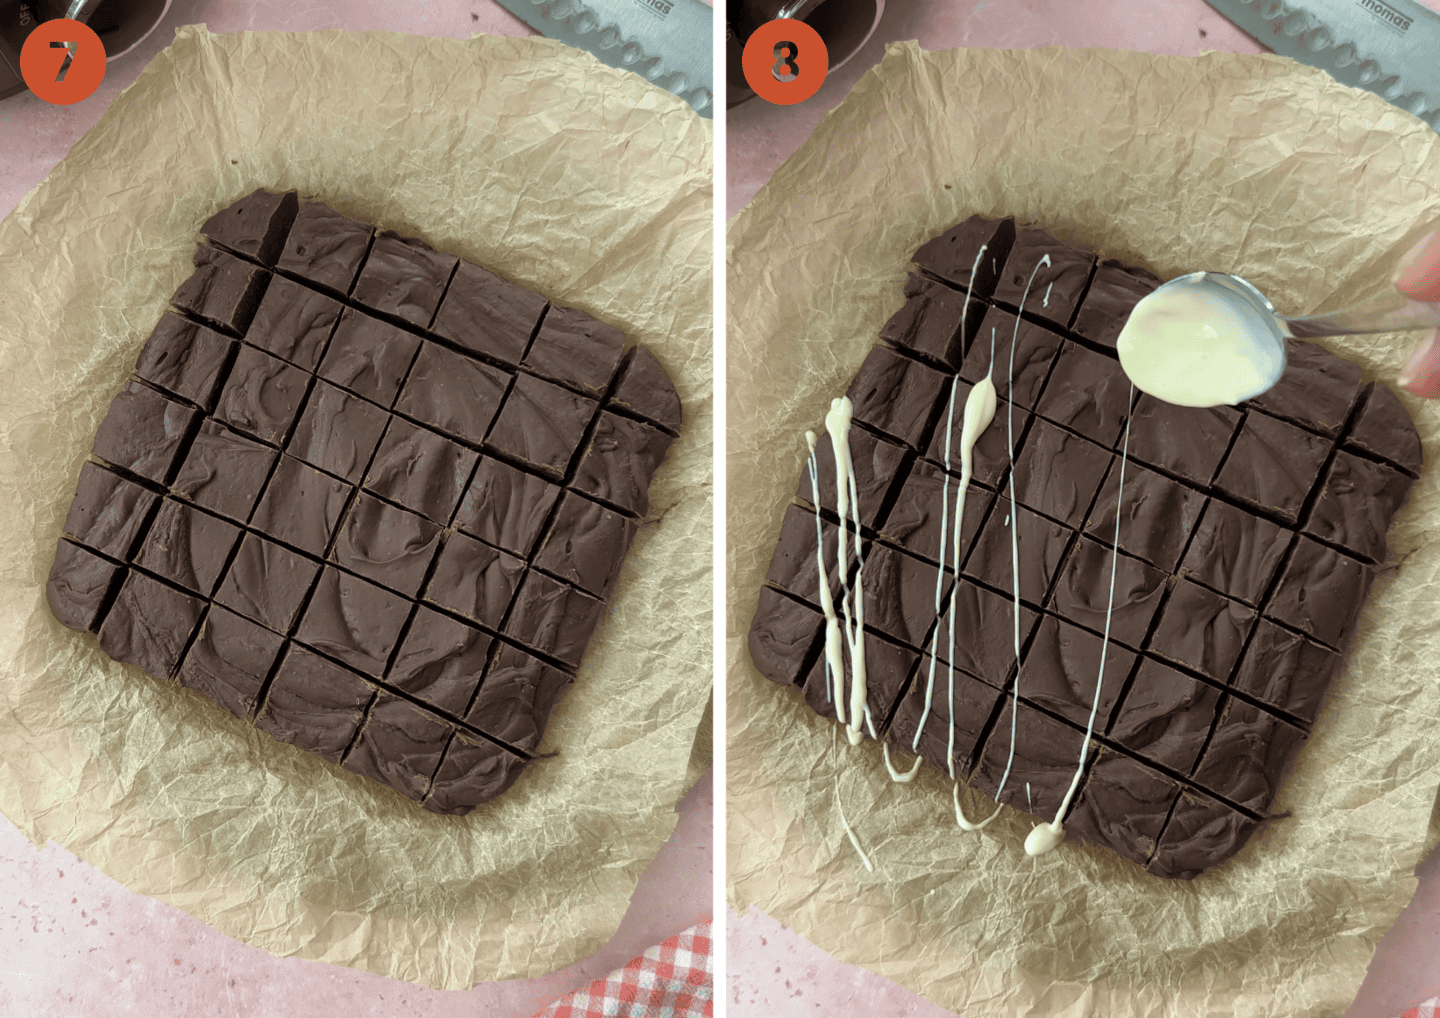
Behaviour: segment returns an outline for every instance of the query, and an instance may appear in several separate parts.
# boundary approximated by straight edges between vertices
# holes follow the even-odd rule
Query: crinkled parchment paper
[[[236,938],[275,952],[341,963],[437,987],[464,988],[478,980],[542,975],[597,950],[617,927],[638,877],[670,834],[710,683],[711,127],[675,98],[549,39],[443,40],[389,33],[212,34],[188,26],[0,228],[0,370],[8,392],[0,409],[0,517],[7,537],[0,555],[0,810],[38,844],[49,837],[135,890],[170,902]],[[415,236],[620,326],[632,340],[650,344],[675,379],[685,405],[685,428],[651,487],[653,519],[640,529],[613,602],[540,748],[560,755],[532,766],[505,796],[463,818],[436,816],[384,788],[254,731],[195,694],[108,660],[94,639],[62,628],[49,614],[42,589],[81,464],[104,412],[189,264],[204,218],[258,186],[300,189],[352,216]]]
[[[1190,884],[1152,877],[1113,855],[1072,841],[1036,860],[1022,853],[1031,821],[1010,810],[978,836],[956,828],[948,784],[926,768],[911,786],[891,784],[873,742],[854,750],[794,694],[760,678],[743,645],[763,575],[804,459],[803,431],[820,426],[829,399],[842,394],[887,317],[899,307],[910,252],[970,213],[1011,214],[1170,276],[1201,268],[1241,272],[1291,313],[1333,309],[1384,290],[1395,253],[1440,216],[1440,140],[1416,118],[1282,57],[1215,54],[1186,58],[1100,50],[926,52],[896,44],[729,228],[728,438],[730,511],[728,864],[732,902],[741,912],[752,903],[844,961],[868,967],[966,1016],[1336,1015],[1354,995],[1376,942],[1410,897],[1440,774],[1435,722],[1440,716],[1440,640],[1434,635],[1440,544],[1432,535],[1440,500],[1432,465],[1389,534],[1393,568],[1376,581],[1346,668],[1274,806],[1294,815],[1269,827],[1228,864]],[[1413,340],[1392,335],[1325,341],[1381,378],[1394,379]],[[1404,397],[1433,459],[1440,407]],[[842,833],[836,783],[845,816],[876,866],[869,874]]]

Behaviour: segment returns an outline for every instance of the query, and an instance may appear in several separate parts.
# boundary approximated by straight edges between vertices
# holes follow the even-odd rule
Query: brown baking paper
[[[1172,277],[1198,268],[1242,272],[1289,313],[1334,309],[1385,290],[1394,256],[1440,216],[1440,140],[1416,118],[1288,59],[1217,54],[1188,58],[1099,50],[922,52],[914,43],[894,45],[729,228],[728,436],[729,490],[728,874],[734,907],[757,906],[842,960],[883,974],[970,1018],[993,1016],[1333,1015],[1353,997],[1377,940],[1409,899],[1440,776],[1437,612],[1440,545],[1431,535],[1440,501],[1432,466],[1389,532],[1393,567],[1376,581],[1345,671],[1273,807],[1293,814],[1265,830],[1228,864],[1187,884],[1154,877],[1114,855],[1073,841],[1035,860],[1022,851],[1032,821],[1010,809],[979,835],[957,829],[949,784],[926,767],[911,786],[892,784],[873,741],[853,749],[795,693],[758,676],[744,643],[779,526],[804,464],[804,430],[820,428],[829,400],[843,393],[888,316],[899,307],[910,252],[968,214],[1013,215]],[[1418,334],[1323,341],[1381,378],[1394,379]],[[1440,407],[1404,397],[1431,457],[1440,452]],[[876,868],[867,873],[841,827],[840,808]],[[987,815],[988,798],[967,794],[969,816]]]
[[[171,903],[236,938],[277,953],[327,960],[441,988],[548,973],[600,948],[617,926],[640,874],[670,834],[710,683],[711,162],[711,127],[671,95],[551,40],[486,38],[456,41],[383,33],[247,33],[218,36],[187,26],[0,228],[0,371],[8,390],[0,412],[0,517],[9,536],[1,552],[0,809],[37,844],[51,838],[133,889]],[[506,795],[462,818],[436,816],[383,787],[258,733],[193,693],[108,660],[94,639],[60,627],[42,594],[58,534],[96,428],[176,286],[186,277],[204,218],[260,185],[315,194],[344,213],[424,240],[613,323],[654,350],[674,378],[685,405],[684,429],[651,487],[652,519],[642,525],[610,607],[540,749],[560,754],[532,765]]]

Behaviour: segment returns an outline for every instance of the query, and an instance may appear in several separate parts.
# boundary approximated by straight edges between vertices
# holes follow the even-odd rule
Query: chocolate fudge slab
[[[989,375],[1000,399],[1013,399],[1018,406],[1033,410],[1053,363],[1064,342],[1060,335],[1044,327],[1028,321],[1018,320],[1014,314],[992,306],[986,312],[977,334],[959,370],[959,376],[964,381],[975,385]]]
[[[1016,238],[1015,222],[1011,217],[989,219],[974,215],[919,247],[911,259],[924,270],[979,297],[991,297]],[[983,247],[985,255],[977,260]]]
[[[1024,658],[1014,689],[1022,699],[1061,716],[1082,727],[1086,726],[1094,708],[1097,732],[1102,729],[1119,699],[1127,678],[1136,661],[1136,654],[1111,641],[1108,645],[1098,636],[1054,616],[1042,617]]]
[[[394,663],[386,677],[386,683],[450,715],[463,716],[470,704],[490,656],[494,638],[480,630],[421,605],[416,612],[402,641]]]
[[[1316,343],[1287,338],[1285,342],[1286,366],[1282,376],[1272,388],[1249,401],[1249,405],[1330,436],[1336,435],[1346,420],[1360,393],[1362,374],[1360,366],[1331,354]]]
[[[345,483],[287,455],[282,455],[251,522],[254,528],[265,535],[317,558],[325,554],[352,491]]]
[[[604,603],[583,592],[533,570],[526,573],[505,627],[505,634],[535,651],[574,667],[579,665],[590,636],[602,615]]]
[[[1181,785],[1135,759],[1106,748],[1100,751],[1091,765],[1084,787],[1064,822],[1065,833],[1111,850],[1123,857],[1143,866],[1151,859],[1172,805],[1181,794]]]
[[[1387,556],[1386,534],[1390,523],[1407,497],[1414,480],[1408,476],[1388,466],[1341,451],[1337,452],[1324,481],[1324,485],[1303,532],[1342,547],[1363,558],[1383,563]]]
[[[1283,421],[1258,414],[1248,414],[1215,483],[1219,489],[1237,499],[1266,511],[1292,525],[1297,519],[1305,500],[1314,486],[1331,448],[1330,442]]]
[[[234,346],[232,341],[215,330],[168,311],[162,317],[146,342],[136,363],[136,376],[173,395],[207,409],[213,408],[219,377]]]
[[[247,720],[252,716],[265,681],[284,644],[283,637],[224,608],[212,605],[176,676],[178,683],[202,694],[235,716]]]
[[[1347,440],[1347,444],[1388,462],[1417,477],[1423,464],[1423,454],[1418,433],[1415,429],[1408,413],[1393,392],[1385,385],[1377,382],[1372,386],[1367,399]]]
[[[295,364],[304,370],[313,372],[318,365],[342,310],[342,305],[332,297],[277,274],[271,280],[245,338],[247,342]]]
[[[157,498],[152,492],[102,466],[86,462],[81,469],[75,495],[63,526],[63,533],[81,544],[116,559],[125,559],[146,521]]]
[[[1098,264],[1086,290],[1082,270],[1090,254],[1020,231],[995,297],[973,296],[962,331],[953,308],[964,298],[930,266],[905,284],[905,303],[852,383],[851,394],[884,403],[850,432],[870,441],[877,432],[903,440],[905,421],[928,433],[922,459],[901,458],[899,490],[892,485],[870,499],[880,507],[866,529],[864,587],[866,626],[920,655],[886,731],[897,752],[913,741],[928,680],[927,654],[933,641],[947,690],[952,658],[959,689],[985,691],[948,716],[924,742],[932,764],[953,730],[962,777],[979,750],[978,787],[993,795],[1008,756],[1008,706],[1018,695],[1023,731],[1042,748],[1016,762],[1025,777],[1002,800],[1048,821],[1075,774],[1079,743],[1093,706],[1102,750],[1084,772],[1067,825],[1160,876],[1188,878],[1235,853],[1265,817],[1285,765],[1318,712],[1377,566],[1386,559],[1385,534],[1420,465],[1419,437],[1397,398],[1381,385],[1362,386],[1358,368],[1318,346],[1293,341],[1283,384],[1239,408],[1181,409],[1135,393],[1113,355],[1114,340],[1134,304],[1160,282],[1146,271],[1108,260]],[[824,621],[815,605],[817,572],[837,577],[833,537],[816,567],[815,515],[798,513],[783,531],[750,633],[756,667],[772,681],[793,685],[804,675],[808,706],[824,717],[835,714],[823,676]],[[991,369],[984,324],[957,368],[943,356],[966,333],[971,312],[1012,327],[1023,278],[1009,270],[1047,255],[1069,269],[1071,293],[1059,286],[1032,287],[1019,327],[1056,337],[1049,345],[1020,343],[1013,403],[1000,398],[995,418],[979,437],[971,496],[983,503],[962,519],[962,579],[936,603],[941,518],[950,522],[963,405],[971,383]],[[886,365],[935,368],[939,398],[886,381]],[[1098,704],[1094,700],[1112,571],[1116,574],[1104,679]],[[1018,647],[1009,524],[1015,518],[1021,563]],[[1010,338],[994,329],[997,387]],[[800,459],[797,495],[813,503],[808,464]],[[1043,755],[1068,738],[1076,751],[1069,761]],[[1068,332],[1065,298],[1084,293]],[[883,728],[883,696],[870,696],[871,717]],[[932,324],[924,319],[932,304],[952,309]],[[899,665],[875,664],[887,685]]]
[[[1220,689],[1178,671],[1152,658],[1147,657],[1142,660],[1122,705],[1115,715],[1109,734],[1110,738],[1144,758],[1186,775],[1192,772],[1214,724],[1221,694]]]
[[[997,495],[994,506],[963,568],[964,575],[984,582],[1008,595],[1014,595],[1015,552],[1018,547],[1021,599],[1035,605],[1042,604],[1071,543],[1072,531],[1021,506],[1016,511],[1005,495]],[[1012,511],[1018,525],[1012,542],[1011,525]]]
[[[386,429],[389,416],[384,410],[323,380],[317,379],[286,447],[289,454],[303,462],[352,483],[359,482]]]
[[[681,400],[668,372],[649,348],[641,346],[633,349],[612,397],[612,402],[673,435],[678,435],[682,421]],[[592,392],[588,386],[581,391]]]
[[[946,605],[954,579],[934,565],[884,545],[875,545],[866,557],[863,574],[859,579],[864,596],[865,624],[903,643],[918,648],[926,646],[926,638],[937,614],[936,604]],[[813,564],[808,573],[813,584],[818,576]],[[832,583],[832,592],[839,608],[838,588]]]
[[[649,484],[674,439],[671,436],[647,425],[602,410],[596,419],[590,439],[574,476],[573,487],[639,517],[644,517],[649,512]]]
[[[958,668],[925,654],[920,657],[911,685],[899,704],[886,734],[892,748],[919,755],[931,766],[949,774],[953,758],[956,773],[966,774],[988,720],[1004,693]]]
[[[993,294],[994,301],[1019,308],[1023,302],[1023,311],[1064,328],[1070,325],[1096,262],[1096,255],[1086,247],[1059,241],[1039,228],[1019,228]]]
[[[1086,742],[1082,733],[1022,703],[1017,707],[1013,698],[1006,697],[1004,706],[986,741],[979,760],[969,778],[970,786],[995,800],[1036,816],[1053,816],[1060,805],[1080,758],[1080,750]],[[1011,766],[1006,780],[1007,761]]]
[[[573,455],[598,407],[596,402],[522,371],[508,392],[487,440],[487,446],[557,480],[563,479]]]
[[[333,763],[338,762],[353,738],[368,705],[376,692],[376,687],[356,673],[292,643],[288,648],[255,721],[256,728]]]
[[[945,474],[938,466],[918,460],[905,481],[880,533],[882,540],[895,544],[911,554],[941,565],[954,573],[955,551],[955,515],[960,514],[958,561],[963,564],[970,553],[991,504],[995,499],[994,493],[974,483],[966,487],[963,506],[957,507],[960,481]]]
[[[447,526],[478,459],[478,454],[439,434],[396,417],[391,419],[366,475],[364,487],[383,497],[422,514],[439,526]]]
[[[121,567],[77,544],[61,540],[46,585],[47,602],[55,618],[69,628],[88,633],[94,626],[100,609]]]
[[[135,571],[130,571],[125,578],[114,603],[110,608],[99,628],[100,646],[114,660],[136,665],[155,678],[167,678],[173,671],[204,608],[203,601]]]
[[[492,457],[486,456],[480,458],[454,519],[455,526],[491,545],[522,557],[527,556],[534,545],[561,491],[559,487],[534,474],[530,474]]]
[[[205,419],[171,485],[172,490],[189,498],[198,505],[241,522],[248,519],[278,455],[274,450],[252,439],[230,430],[212,419]]]
[[[847,437],[847,443],[857,498],[851,502],[852,510],[857,504],[862,527],[875,528],[880,520],[889,496],[906,460],[906,450],[901,444],[860,429],[852,429]],[[815,471],[814,476],[804,468],[795,494],[803,500],[815,506],[817,489],[820,507],[838,515],[838,490],[836,478],[834,449],[829,432],[821,432],[814,451]]]
[[[619,575],[620,568],[637,531],[636,522],[572,491],[565,493],[548,534],[535,559],[535,566],[602,598],[608,597]]]
[[[423,342],[395,408],[401,413],[426,423],[451,436],[476,446],[484,440],[512,379],[506,372],[449,350],[435,343]]]
[[[1160,620],[1148,644],[1149,649],[1169,660],[1198,672],[1218,682],[1226,682],[1257,616],[1254,610],[1238,602],[1215,593],[1187,579],[1180,579],[1162,608]]]
[[[1233,687],[1306,723],[1313,723],[1318,713],[1325,691],[1344,665],[1344,658],[1337,652],[1296,633],[1283,629],[1267,619],[1261,618],[1233,681]]]
[[[344,757],[343,766],[356,773],[391,787],[411,799],[422,799],[429,791],[431,779],[455,731],[453,727],[437,716],[392,694],[381,691],[370,706],[351,747]]]
[[[272,445],[280,445],[294,423],[309,386],[310,376],[305,372],[272,355],[245,345],[236,358],[214,411],[214,418],[235,430]]]
[[[944,662],[953,663],[998,688],[1005,684],[1017,660],[1016,641],[1023,650],[1040,617],[1032,610],[1022,605],[1019,616],[1018,637],[1012,599],[962,579],[955,587],[952,610],[949,597],[942,601],[942,613],[937,631],[937,655]],[[954,643],[950,637],[950,626],[952,614],[954,618]]]
[[[1219,859],[1228,859],[1239,851],[1260,826],[1259,821],[1228,806],[1201,792],[1186,788],[1181,794],[1146,869],[1157,875],[1177,879],[1193,879]]]
[[[1107,448],[1119,444],[1135,390],[1116,360],[1067,341],[1059,353],[1054,370],[1054,384],[1047,386],[1034,408],[1041,417],[1078,433]]]
[[[681,424],[679,397],[659,358],[588,314],[558,308],[541,334],[548,300],[425,245],[350,219],[319,203],[258,191],[209,220],[192,273],[139,351],[134,373],[96,434],[94,462],[83,465],[45,589],[52,613],[64,625],[96,634],[109,655],[192,687],[244,721],[393,788],[433,810],[461,815],[508,786],[526,765],[556,699],[573,678],[648,502],[648,485]]]
[[[1103,347],[1114,349],[1118,336],[1135,304],[1159,286],[1161,279],[1148,270],[1111,258],[1104,258],[1099,261],[1072,327],[1075,333]]]
[[[468,349],[513,366],[520,364],[547,304],[546,299],[477,265],[461,260],[435,316],[434,331],[438,335]]]
[[[326,565],[311,597],[295,635],[298,640],[371,676],[380,677],[409,612],[409,601],[371,582],[338,570],[332,565]]]
[[[880,334],[881,341],[918,353],[926,358],[944,363],[953,369],[958,368],[971,339],[978,331],[985,306],[977,302],[967,303],[967,295],[950,287],[912,272],[904,285],[905,304],[887,322]],[[971,306],[976,310],[974,315],[968,314]]]
[[[426,586],[425,598],[495,631],[499,630],[525,570],[524,561],[457,532],[448,537],[437,559],[433,575]]]
[[[523,359],[523,367],[537,375],[576,390],[592,398],[599,398],[608,387],[621,361],[625,337],[619,329],[597,320],[579,309],[552,307],[546,313],[539,330]],[[649,349],[637,348],[615,393],[615,402],[665,427],[673,417],[674,430],[678,430],[679,402],[668,376]]]
[[[1220,463],[1241,420],[1241,413],[1229,407],[1201,408],[1180,407],[1162,402],[1147,394],[1141,394],[1130,425],[1129,455],[1143,463],[1198,486],[1208,485]]]
[[[996,413],[991,426],[981,433],[972,450],[972,479],[993,489],[1000,488],[1010,464],[1010,450],[1012,446],[1018,452],[1022,446],[1026,428],[1032,416],[1030,412],[1003,400],[998,402]],[[953,476],[960,477],[963,467],[961,456],[964,408],[973,386],[962,381],[945,389],[947,393],[953,392],[953,412],[951,408],[952,395],[945,395],[936,428],[926,454],[927,459],[946,468]],[[947,456],[947,434],[949,447]]]
[[[757,669],[766,679],[781,685],[798,685],[804,681],[804,668],[813,648],[819,643],[823,646],[825,620],[819,611],[783,594],[773,587],[761,587],[756,611],[748,637],[748,649]]]
[[[1012,478],[1014,496],[1020,504],[1073,528],[1082,525],[1112,457],[1109,450],[1037,417],[1026,434],[1023,449],[1017,452]]]
[[[319,202],[301,202],[276,267],[325,290],[344,295],[349,293],[367,253],[374,230],[371,226],[351,219]]]
[[[190,408],[169,399],[133,380],[113,399],[106,416],[99,426],[93,446],[94,454],[108,463],[162,485],[168,480],[197,414]]]
[[[195,271],[180,287],[171,299],[172,305],[225,331],[237,334],[243,333],[248,329],[262,299],[272,273],[218,249],[201,245],[196,251],[193,260]]]
[[[948,392],[947,378],[934,369],[886,348],[877,346],[870,351],[846,394],[852,402],[854,419],[913,448],[922,448],[928,433],[930,420],[943,388]]]
[[[524,752],[537,751],[554,704],[573,680],[569,674],[509,644],[502,644],[482,681],[473,705],[465,717],[466,721],[486,734]]]
[[[1186,564],[1191,564],[1186,548],[1191,543],[1191,533],[1208,501],[1203,492],[1164,476],[1132,460],[1116,457],[1110,464],[1109,470],[1085,522],[1084,533],[1110,547],[1117,538],[1116,521],[1117,506],[1120,518],[1118,538],[1120,548],[1168,573],[1174,570],[1182,553],[1186,553]],[[1123,492],[1120,486],[1123,468]],[[1198,535],[1193,543],[1201,543]]]
[[[1064,618],[1102,634],[1108,628],[1111,639],[1135,648],[1142,645],[1167,587],[1168,575],[1139,559],[1120,554],[1088,538],[1081,538],[1072,545],[1051,598],[1050,608]]]
[[[1297,540],[1279,585],[1266,610],[1267,615],[1304,632],[1330,647],[1342,650],[1358,616],[1375,573],[1374,568],[1302,535]]]
[[[1269,585],[1290,543],[1291,533],[1274,523],[1217,500],[1212,500],[1206,507],[1182,565],[1187,575],[1202,584],[1252,605],[1258,604]]]
[[[272,267],[279,256],[299,208],[296,192],[272,193],[262,188],[254,191],[213,215],[201,226],[200,233],[214,244]]]
[[[354,299],[378,311],[398,317],[422,327],[430,325],[445,289],[458,263],[457,256],[442,254],[418,238],[405,237],[393,231],[381,231],[376,236],[353,289]]]
[[[165,498],[150,527],[147,539],[134,561],[138,565],[203,597],[211,594],[242,532],[238,526],[179,501]]]
[[[457,731],[447,748],[423,804],[429,810],[440,813],[462,815],[468,813],[477,805],[495,798],[513,785],[529,761],[489,740]]]
[[[394,403],[401,384],[422,342],[420,338],[393,325],[347,307],[341,315],[318,371],[321,377],[386,407]]]
[[[1236,804],[1260,812],[1271,802],[1278,787],[1282,773],[1306,736],[1302,730],[1260,708],[1231,697],[1222,711],[1222,716],[1195,772],[1196,783]]]
[[[852,583],[857,557],[854,550],[854,531],[848,527],[844,561],[847,565],[843,579],[838,554],[839,528],[828,520],[819,517],[810,509],[793,504],[788,507],[782,520],[781,531],[766,577],[766,581],[816,606],[821,606],[819,571],[817,563],[817,541],[822,541],[825,549],[826,574],[833,605],[839,606],[842,583]]]
[[[304,598],[320,569],[320,563],[253,533],[246,533],[216,595],[216,602],[279,633],[288,633]]]
[[[422,516],[397,508],[361,491],[349,506],[336,538],[331,558],[342,567],[412,598],[417,594],[440,544],[441,528]]]
[[[864,643],[867,674],[865,707],[877,732],[891,712],[920,656],[918,652],[874,634],[867,634]],[[822,653],[817,658],[804,682],[804,695],[809,706],[820,716],[832,719],[838,717],[832,681],[828,677],[826,656]],[[850,681],[850,653],[847,646],[842,648],[846,678],[844,690],[846,716],[848,721],[852,687]],[[861,729],[868,735],[870,728],[864,720],[862,710]]]

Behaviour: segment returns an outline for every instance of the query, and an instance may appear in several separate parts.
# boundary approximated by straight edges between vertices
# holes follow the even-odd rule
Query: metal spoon
[[[1279,380],[1286,367],[1285,342],[1286,337],[1303,338],[1421,329],[1440,325],[1440,304],[1411,300],[1396,292],[1372,301],[1325,314],[1308,316],[1286,316],[1278,313],[1271,302],[1253,285],[1239,275],[1201,271],[1178,277],[1157,288],[1146,301],[1170,288],[1183,285],[1222,301],[1242,320],[1247,333],[1257,346],[1253,361],[1260,374],[1260,386],[1244,398],[1252,398],[1268,390]]]

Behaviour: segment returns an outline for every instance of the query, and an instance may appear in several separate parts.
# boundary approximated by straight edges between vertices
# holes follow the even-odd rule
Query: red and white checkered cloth
[[[539,1013],[535,1018],[702,1018],[713,1018],[713,979],[711,921],[706,921],[650,949],[622,968],[580,990],[575,991]]]
[[[1440,997],[1434,997],[1405,1011],[1399,1018],[1437,1018],[1440,1014]]]

